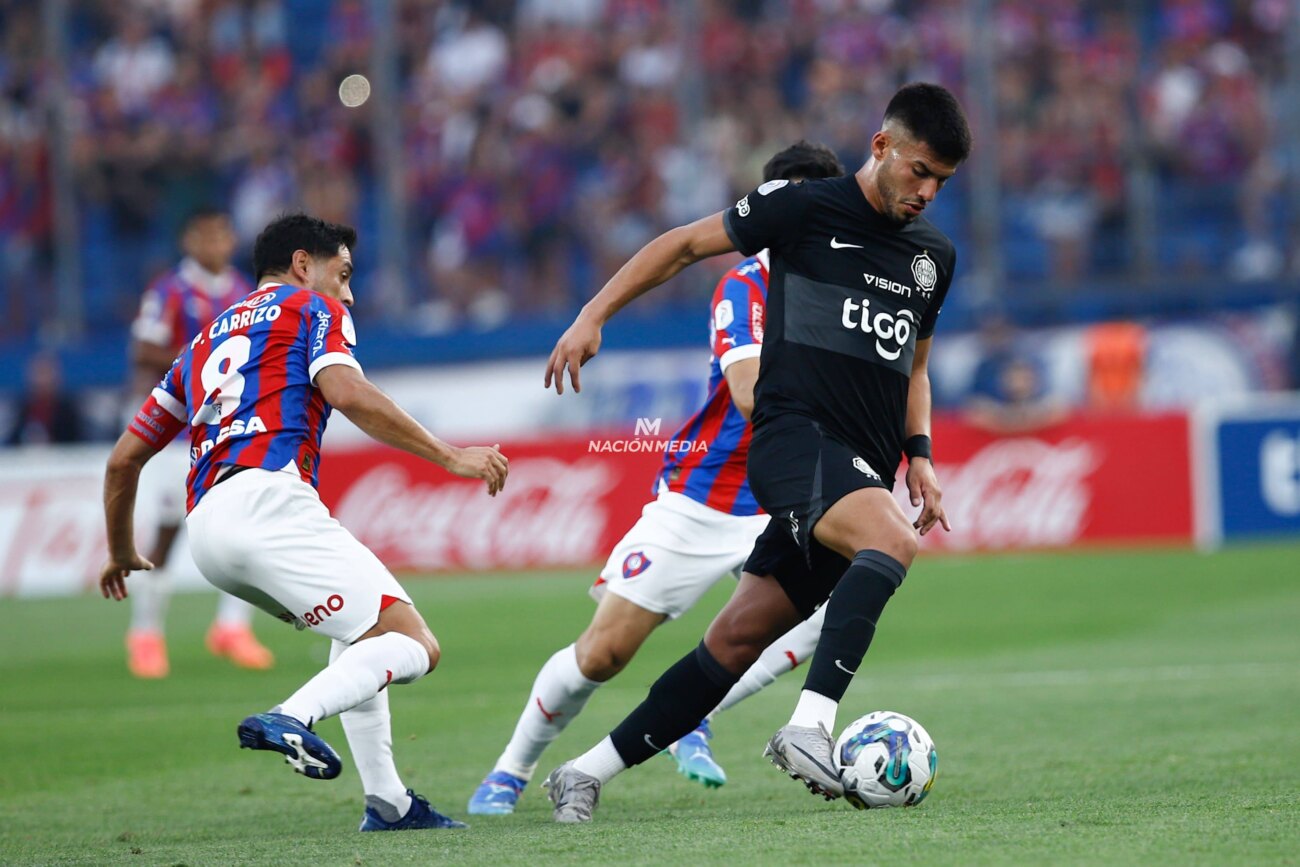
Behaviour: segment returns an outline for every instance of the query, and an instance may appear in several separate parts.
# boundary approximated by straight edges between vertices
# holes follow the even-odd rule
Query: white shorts
[[[375,625],[386,597],[410,603],[409,596],[379,559],[332,517],[313,487],[290,473],[251,469],[241,472],[211,488],[186,520],[194,559],[207,580],[221,590],[245,600],[284,621],[307,627],[342,642],[352,643]]]
[[[677,492],[663,492],[643,508],[642,516],[615,547],[590,593],[598,601],[606,590],[647,610],[675,619],[690,609],[709,588],[725,575],[737,577],[757,538],[770,521],[767,515],[739,517],[721,513]]]
[[[187,478],[190,467],[190,452],[187,444],[172,442],[152,457],[141,472],[138,489],[141,498],[146,499],[157,524],[161,526],[179,526],[186,521],[187,491]]]

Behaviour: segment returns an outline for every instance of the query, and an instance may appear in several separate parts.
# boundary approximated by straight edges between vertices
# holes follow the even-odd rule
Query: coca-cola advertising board
[[[370,447],[332,451],[321,466],[321,493],[341,522],[395,570],[419,571],[573,566],[599,563],[640,514],[662,455],[649,448],[620,451],[592,447],[592,439],[569,437],[502,447],[512,460],[509,482],[498,498],[487,497],[481,483],[454,478],[430,465],[389,449]],[[999,437],[952,418],[937,418],[934,431],[936,463],[953,532],[929,534],[923,544],[934,549],[981,550],[1060,547],[1096,543],[1189,543],[1194,533],[1188,423],[1182,414],[1082,418],[1033,433]],[[901,467],[895,492],[910,516],[917,511],[909,505]]]
[[[956,550],[989,550],[1062,547],[1080,544],[1190,543],[1194,532],[1193,488],[1188,419],[1183,413],[1135,415],[1125,414],[1079,417],[1041,430],[1013,435],[996,435],[952,417],[936,417],[933,430],[935,462],[953,532],[933,531],[922,542],[926,548]],[[909,515],[913,515],[903,482],[905,467],[900,467],[896,492]]]
[[[496,498],[488,497],[481,483],[463,480],[401,452],[376,445],[327,448],[321,470],[321,494],[345,525],[394,569],[406,572],[591,566],[599,563],[640,514],[662,456],[655,436],[645,432],[626,439],[604,440],[568,435],[534,443],[502,444],[512,463],[507,488]],[[954,532],[928,534],[922,544],[933,549],[963,551],[1144,543],[1187,544],[1193,539],[1192,465],[1187,417],[1173,414],[1079,418],[1041,431],[998,437],[951,418],[936,418],[934,434],[936,462]],[[101,490],[107,446],[13,450],[0,456],[0,596],[66,594],[89,590],[105,554]],[[205,586],[182,551],[177,551],[174,576],[185,586]],[[152,505],[142,496],[137,514],[138,544],[147,549]],[[1286,471],[1268,476],[1271,491],[1291,492]],[[1208,449],[1201,475],[1216,474],[1215,462],[1229,459]],[[917,512],[908,504],[901,467],[896,493],[910,516]],[[1261,440],[1280,453],[1285,443],[1276,436]]]
[[[568,437],[541,442],[501,445],[511,464],[506,489],[490,498],[482,482],[457,478],[428,463],[390,448],[366,447],[332,450],[321,463],[320,480],[321,497],[344,526],[394,570],[414,571],[512,569],[593,564],[599,562],[637,518],[651,495],[655,472],[663,459],[652,441],[632,438],[611,449],[608,440]]]

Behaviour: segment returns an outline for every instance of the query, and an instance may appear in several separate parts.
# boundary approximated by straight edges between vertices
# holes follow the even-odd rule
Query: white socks
[[[627,767],[613,745],[611,737],[607,735],[602,741],[574,761],[574,769],[580,772],[598,779],[603,785]]]
[[[780,676],[792,670],[811,656],[819,639],[826,606],[822,606],[810,619],[800,623],[765,649],[758,659],[741,677],[719,704],[714,713],[728,709],[774,682]]]
[[[811,691],[804,689],[789,723],[791,725],[812,728],[817,728],[820,723],[828,733],[834,732],[838,703],[827,697]]]
[[[531,780],[543,751],[581,711],[592,694],[601,684],[585,677],[578,666],[576,645],[569,645],[554,654],[539,671],[528,699],[511,738],[494,768],[525,780]]]
[[[354,762],[362,782],[367,804],[389,822],[397,821],[409,812],[411,800],[396,768],[392,754],[391,720],[388,691],[382,689],[375,697],[341,713],[340,718]],[[332,665],[350,646],[336,640],[332,642],[330,661]]]
[[[218,626],[233,627],[248,627],[251,622],[254,608],[247,602],[226,592],[218,591],[218,604],[215,622]]]
[[[320,672],[280,705],[280,712],[290,715],[306,724],[311,724],[355,707],[373,698],[389,683],[410,683],[427,673],[429,666],[429,653],[419,641],[400,633],[390,632],[377,637],[361,640],[341,651],[328,667]]]
[[[129,584],[132,612],[130,628],[134,631],[163,632],[167,612],[172,592],[172,581],[167,567],[161,567],[154,570],[136,573],[131,576]],[[218,603],[215,621],[220,626],[248,626],[252,620],[254,609],[248,602],[218,590]]]
[[[163,633],[166,614],[171,594],[171,578],[166,566],[132,574],[128,581],[129,594],[132,601],[130,630],[134,631]]]

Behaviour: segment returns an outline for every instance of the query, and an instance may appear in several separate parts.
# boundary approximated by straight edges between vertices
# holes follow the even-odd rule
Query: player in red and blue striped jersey
[[[761,253],[732,268],[719,283],[711,300],[709,330],[712,353],[707,399],[703,407],[671,438],[678,448],[668,455],[655,481],[655,499],[646,505],[641,518],[615,547],[591,591],[599,603],[590,625],[577,641],[554,654],[541,669],[512,736],[494,768],[472,795],[467,810],[472,814],[500,815],[512,812],[543,751],[580,712],[595,689],[624,668],[656,626],[685,612],[722,576],[736,575],[769,520],[756,503],[745,476],[751,430],[749,423],[763,337],[767,280],[766,253]],[[816,617],[774,643],[718,706],[727,708],[770,683],[809,654],[821,629]],[[798,180],[840,176],[844,167],[827,147],[801,142],[773,157],[764,168],[765,180]],[[712,788],[725,784],[726,776],[711,755],[707,720],[695,732],[666,747],[683,774]]]
[[[213,320],[178,357],[151,397],[178,420],[186,418],[190,407],[197,408],[190,418],[191,468],[187,482],[187,512],[193,510],[221,476],[236,467],[288,472],[316,488],[320,443],[331,409],[313,382],[319,370],[332,364],[346,364],[360,370],[347,335],[353,331],[347,309],[338,301],[299,286],[269,282]],[[151,441],[154,432],[134,420],[130,430]]]
[[[745,466],[752,429],[749,423],[756,367],[762,344],[768,272],[766,250],[730,269],[717,285],[712,300],[710,375],[706,403],[669,440],[680,444],[676,450],[666,454],[664,466],[656,482],[656,493],[664,489],[683,495],[714,510],[739,517],[759,515],[762,511],[749,488]],[[739,362],[751,362],[731,371],[730,380],[727,371]],[[739,385],[734,395],[730,381],[734,380]],[[700,442],[707,443],[707,450],[694,447]]]
[[[105,478],[105,508],[110,557],[99,580],[105,597],[125,599],[127,575],[152,566],[135,551],[131,520],[140,469],[175,436],[188,429],[193,464],[188,481],[188,528],[196,563],[210,583],[302,628],[310,628],[333,639],[330,665],[271,711],[247,717],[237,728],[242,747],[280,752],[296,771],[314,779],[333,779],[342,770],[338,754],[311,729],[320,719],[339,714],[367,797],[361,831],[465,827],[438,813],[403,784],[393,762],[387,685],[414,682],[437,666],[438,643],[404,590],[382,563],[331,516],[315,492],[321,439],[332,408],[337,408],[374,439],[409,452],[464,477],[484,480],[492,496],[504,486],[509,464],[495,447],[455,448],[437,439],[365,378],[352,350],[358,340],[349,314],[354,230],[293,213],[275,220],[259,235],[253,253],[259,289],[206,324],[188,344],[113,448]]]
[[[154,281],[142,296],[139,312],[131,328],[132,393],[138,399],[144,399],[192,337],[219,313],[248,295],[254,287],[231,263],[237,241],[229,217],[219,209],[203,207],[189,214],[183,224],[180,239],[184,257],[177,266]],[[164,631],[165,615],[172,588],[168,565],[185,518],[185,480],[190,466],[188,447],[176,442],[150,464],[141,481],[142,497],[151,503],[158,518],[149,557],[156,569],[138,583],[132,598],[131,624],[126,637],[128,669],[139,678],[166,677],[169,667]],[[220,592],[217,613],[204,641],[211,652],[247,669],[269,669],[274,655],[256,639],[251,627],[253,608],[242,600]]]

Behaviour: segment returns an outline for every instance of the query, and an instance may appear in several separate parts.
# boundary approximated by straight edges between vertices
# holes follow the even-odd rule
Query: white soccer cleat
[[[778,730],[769,741],[763,752],[776,766],[793,778],[802,781],[812,793],[821,795],[829,801],[843,796],[843,786],[833,758],[834,741],[821,723],[817,728],[787,725]]]
[[[573,766],[574,762],[570,760],[552,771],[542,784],[555,807],[553,817],[555,822],[567,824],[587,823],[591,821],[598,802],[601,785],[600,780],[576,770]]]

